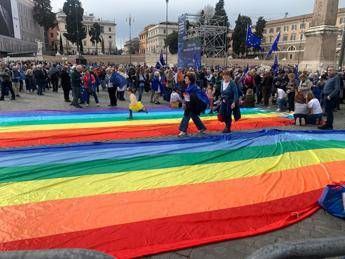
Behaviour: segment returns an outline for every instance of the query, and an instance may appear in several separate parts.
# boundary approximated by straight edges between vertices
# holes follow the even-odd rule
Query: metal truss
[[[228,41],[227,37],[228,29],[227,27],[222,25],[224,22],[224,17],[210,18],[199,15],[186,14],[186,34],[187,39],[195,39],[199,40],[202,51],[204,57],[227,57],[227,49]]]

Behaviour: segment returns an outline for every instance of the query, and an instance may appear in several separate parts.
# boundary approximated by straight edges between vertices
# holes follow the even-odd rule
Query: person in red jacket
[[[94,98],[97,105],[97,106],[101,106],[99,105],[99,101],[96,92],[96,80],[94,75],[88,70],[87,69],[83,78],[84,88],[87,105],[88,106],[89,106],[90,100],[90,96],[91,94]]]

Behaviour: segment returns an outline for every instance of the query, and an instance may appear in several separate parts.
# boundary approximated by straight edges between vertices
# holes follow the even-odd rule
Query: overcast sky
[[[132,29],[133,35],[137,35],[147,24],[165,21],[165,0],[81,0],[84,8],[87,13],[94,13],[96,17],[100,17],[104,19],[113,20],[117,23],[117,46],[121,47],[125,41],[129,39],[129,29],[126,23],[126,18],[130,13],[134,18],[134,23]],[[286,12],[291,16],[303,14],[312,12],[314,0],[225,0],[225,8],[229,17],[232,27],[239,13],[252,17],[254,23],[258,16],[264,16],[267,20],[279,18],[283,17]],[[186,13],[196,13],[201,10],[203,6],[208,5],[214,6],[218,0],[169,0],[169,20],[173,21],[177,21],[179,15]],[[54,11],[61,9],[65,0],[51,0]],[[345,7],[345,0],[340,0],[340,7]]]

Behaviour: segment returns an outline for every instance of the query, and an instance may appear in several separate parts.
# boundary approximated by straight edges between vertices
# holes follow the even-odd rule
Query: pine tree
[[[234,29],[233,38],[233,49],[234,53],[238,55],[242,55],[246,53],[246,40],[247,30],[248,26],[251,26],[252,24],[251,18],[247,16],[243,16],[239,14],[238,19],[237,17],[236,24]]]
[[[48,46],[48,30],[56,25],[56,17],[55,13],[52,12],[52,8],[50,2],[50,0],[34,0],[33,16],[35,21],[41,26],[44,28],[44,35],[45,45]]]
[[[230,23],[229,25],[229,20],[224,7],[225,6],[224,1],[225,0],[219,0],[215,7],[215,13],[212,20],[214,20],[213,24],[216,20],[221,22],[219,24],[219,25],[228,27],[229,29]]]
[[[66,0],[63,7],[63,11],[66,15],[66,21],[67,33],[63,33],[66,38],[66,39],[73,43],[78,45],[77,46],[78,52],[84,53],[83,52],[83,47],[82,40],[86,38],[86,29],[82,22],[83,21],[84,9],[83,9],[79,0]]]
[[[259,17],[256,24],[255,29],[255,33],[258,37],[263,38],[263,32],[266,26],[266,19],[265,21],[264,17]]]
[[[177,54],[178,50],[178,32],[171,32],[173,33],[169,34],[165,42],[165,46],[168,46],[169,48],[169,52],[172,54]]]

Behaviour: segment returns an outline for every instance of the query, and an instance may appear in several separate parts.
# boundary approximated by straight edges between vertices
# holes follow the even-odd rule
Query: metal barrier
[[[323,258],[332,257],[345,256],[345,236],[343,237],[339,237],[318,239],[314,239],[302,241],[294,242],[289,242],[271,245],[262,248],[258,250],[248,257],[246,259],[278,259],[293,258],[297,259],[308,258]]]
[[[110,259],[114,257],[98,252],[89,250],[81,249],[57,249],[55,250],[48,250],[26,251],[22,251],[4,252],[0,252],[0,259],[57,259]]]

